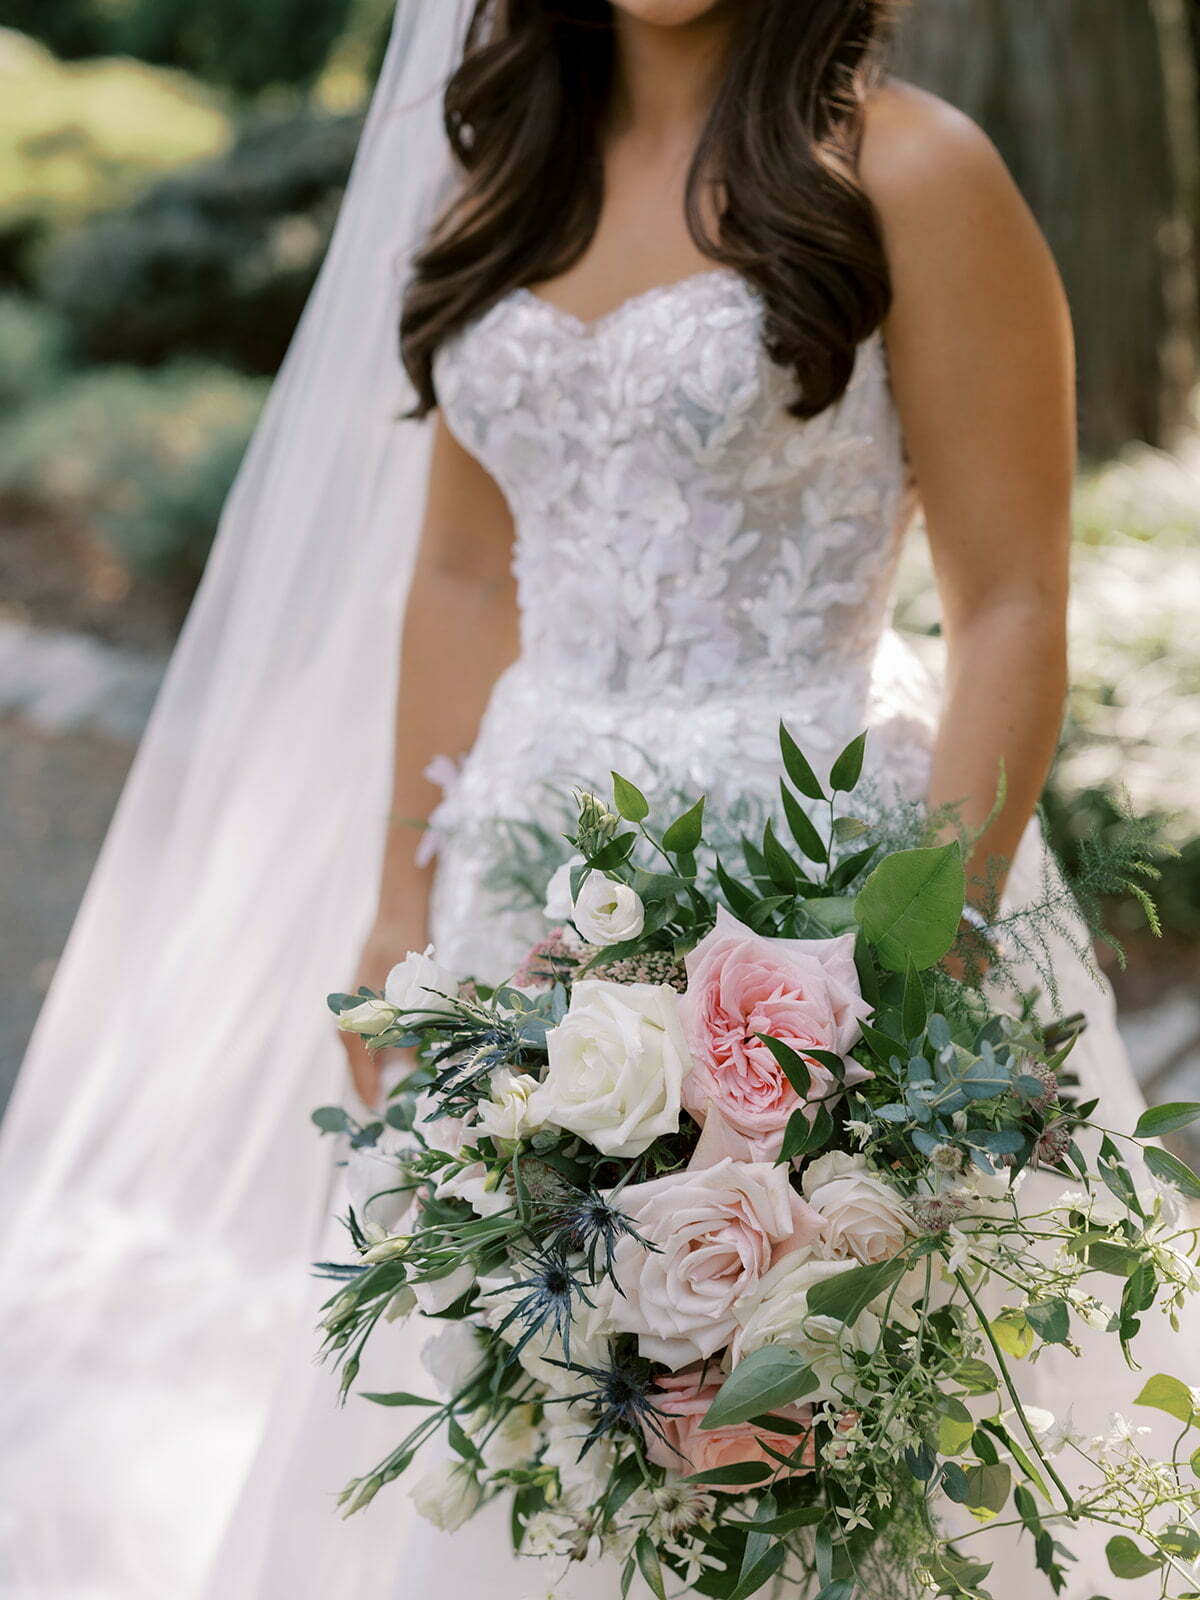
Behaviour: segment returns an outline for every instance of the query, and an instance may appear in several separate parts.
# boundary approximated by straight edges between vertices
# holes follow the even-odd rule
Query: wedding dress
[[[884,796],[920,798],[927,777],[938,691],[888,627],[895,568],[916,500],[879,334],[864,341],[845,397],[804,424],[785,412],[795,381],[764,353],[759,298],[736,274],[715,268],[637,296],[587,324],[522,288],[506,297],[438,353],[438,400],[450,428],[501,485],[515,516],[521,655],[496,685],[475,743],[433,821],[439,847],[431,930],[442,963],[493,981],[507,975],[545,924],[535,910],[514,909],[502,886],[504,842],[495,819],[544,824],[554,787],[582,783],[603,790],[612,767],[654,792],[704,794],[716,815],[748,793],[770,808],[778,782],[777,725],[783,719],[819,770],[864,726],[871,725],[868,765]],[[396,1440],[396,1414],[354,1398],[337,1412],[331,1374],[312,1367],[309,1338],[282,1379],[273,1423],[210,1582],[208,1600],[469,1600],[518,1600],[551,1592],[562,1600],[617,1600],[618,1576],[608,1567],[566,1573],[510,1557],[506,1512],[497,1505],[450,1536],[417,1519],[399,1483],[347,1525],[336,1521],[332,1497],[347,1477],[364,1473]],[[1075,1058],[1086,1093],[1102,1093],[1110,1125],[1132,1127],[1140,1101],[1116,1031],[1112,999],[1065,942],[1058,954],[1059,1006],[1087,1011],[1090,1025]],[[1082,1432],[1103,1431],[1108,1411],[1129,1402],[1139,1385],[1106,1347],[1079,1361],[1055,1351],[1025,1375],[1027,1398],[1060,1414],[1069,1398]],[[422,1329],[397,1327],[376,1345],[358,1388],[420,1388]],[[1043,844],[1031,824],[1010,877],[1008,904],[1035,898],[1043,881]],[[1068,1600],[1106,1590],[1111,1581],[1097,1540],[1071,1537],[1080,1556]],[[1030,1557],[1008,1545],[991,1583],[1001,1600],[1029,1588]],[[1169,1335],[1148,1326],[1142,1357],[1152,1372]],[[333,1232],[326,1248],[344,1260],[347,1245]],[[447,649],[463,648],[447,618]]]

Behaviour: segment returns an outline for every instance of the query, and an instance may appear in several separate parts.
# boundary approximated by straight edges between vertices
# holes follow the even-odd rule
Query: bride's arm
[[[998,887],[1041,792],[1058,741],[1066,683],[1066,613],[1071,495],[1075,463],[1074,368],[1069,313],[1049,250],[996,151],[974,124],[932,97],[899,85],[882,92],[868,114],[861,177],[882,218],[895,298],[885,328],[894,390],[925,511],[940,596],[947,651],[946,689],[931,771],[930,804],[960,803],[965,822],[978,828],[993,810],[1002,763],[1007,785],[1005,805],[980,839],[968,868],[972,899],[985,901],[988,872]]]
[[[491,477],[454,439],[440,417],[436,420],[426,514],[404,622],[396,713],[395,774],[377,912],[361,958],[356,982],[380,990],[390,967],[410,949],[425,947],[432,867],[418,865],[415,859],[423,822],[436,804],[440,793],[424,774],[431,760],[439,754],[457,756],[469,750],[494,682],[518,652],[516,599],[510,566],[512,526],[507,504]],[[357,1091],[369,1105],[378,1097],[379,1069],[359,1040],[343,1034]]]

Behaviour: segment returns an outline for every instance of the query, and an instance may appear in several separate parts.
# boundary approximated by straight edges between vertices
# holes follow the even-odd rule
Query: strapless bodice
[[[596,322],[584,323],[525,289],[508,296],[439,351],[435,372],[440,406],[451,430],[497,481],[510,503],[516,528],[514,558],[522,618],[522,662],[544,685],[608,700],[789,693],[803,680],[867,672],[886,621],[894,566],[913,500],[901,433],[890,395],[883,341],[877,334],[861,345],[851,385],[839,403],[806,423],[786,412],[796,383],[763,349],[759,296],[739,275],[717,268],[635,297]]]

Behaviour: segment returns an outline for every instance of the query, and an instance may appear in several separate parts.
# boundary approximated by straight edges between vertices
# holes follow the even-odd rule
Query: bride
[[[349,975],[378,988],[391,964],[431,937],[444,964],[494,980],[507,974],[540,925],[503,887],[504,845],[492,819],[545,824],[553,784],[603,784],[614,765],[642,785],[706,793],[713,811],[747,793],[771,804],[781,717],[820,767],[866,723],[879,793],[957,806],[974,829],[972,933],[1040,892],[1043,847],[1031,818],[1057,739],[1063,692],[1074,381],[1068,313],[1048,250],[988,140],[950,107],[882,74],[888,0],[482,0],[462,36],[453,0],[404,0],[331,260],[227,512],[218,549],[35,1041],[6,1135],[3,1186],[12,1222],[1,1283],[5,1371],[25,1378],[5,1401],[22,1440],[4,1465],[0,1563],[15,1597],[304,1599],[545,1594],[540,1569],[512,1560],[499,1507],[451,1537],[417,1520],[401,1493],[344,1527],[332,1495],[388,1444],[393,1418],[358,1401],[339,1414],[332,1380],[310,1363],[316,1292],[299,1281],[332,1201],[305,1109],[337,1094],[338,1046],[321,1020],[321,992]],[[896,560],[919,498],[941,593],[948,666],[940,699],[886,628]],[[1123,1126],[1138,1103],[1104,991],[1061,939],[1058,1003],[1090,1014],[1079,1069]],[[1131,1392],[1121,1373],[1064,1357],[1036,1368],[1028,1398],[1061,1409],[1068,1384],[1086,1431]],[[567,1574],[550,1592],[599,1600],[618,1593],[613,1572]],[[348,1065],[362,1101],[379,1102],[377,1067],[352,1043]],[[1083,1549],[1071,1597],[1108,1584],[1102,1555]],[[409,565],[394,744],[384,736]],[[386,1384],[420,1358],[397,1329]],[[1028,1556],[1014,1550],[999,1595],[1028,1582]],[[435,93],[462,49],[445,91],[446,163]],[[418,243],[397,304],[393,268]],[[391,354],[397,315],[406,384]]]

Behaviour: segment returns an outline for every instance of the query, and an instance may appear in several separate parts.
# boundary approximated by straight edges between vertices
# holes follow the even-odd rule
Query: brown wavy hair
[[[882,322],[892,290],[878,215],[856,177],[866,98],[879,80],[896,0],[759,0],[745,5],[731,42],[727,64],[688,174],[685,217],[694,243],[712,262],[735,270],[760,292],[765,307],[764,343],[772,359],[795,372],[799,393],[789,409],[798,418],[814,417],[838,399],[850,381],[857,345]],[[604,199],[603,134],[614,82],[615,38],[610,0],[477,0],[461,61],[444,94],[445,127],[463,179],[417,259],[401,315],[401,354],[418,396],[413,415],[422,417],[437,405],[432,363],[438,346],[515,289],[559,276],[580,258],[593,238]],[[720,196],[713,226],[703,200]]]

